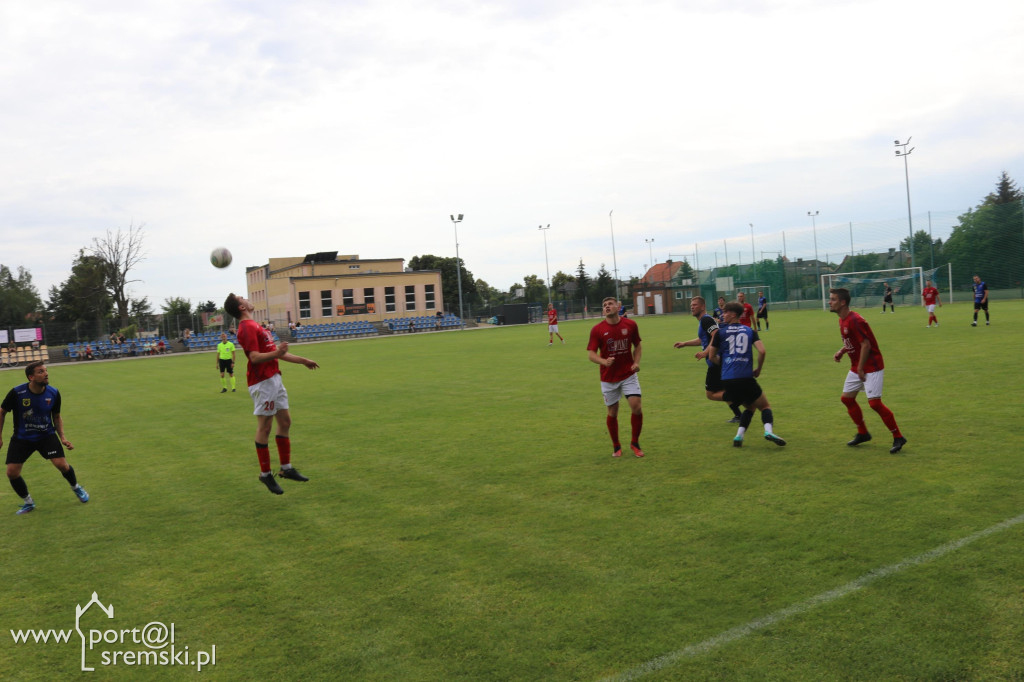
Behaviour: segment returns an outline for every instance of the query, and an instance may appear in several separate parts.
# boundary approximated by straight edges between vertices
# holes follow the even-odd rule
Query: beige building
[[[405,271],[403,259],[361,259],[356,255],[340,255],[336,252],[321,252],[299,257],[271,258],[266,265],[246,268],[248,298],[254,305],[254,318],[258,321],[272,321],[276,325],[298,322],[304,325],[346,321],[382,321],[399,318],[432,315],[444,310],[442,296],[440,271]]]

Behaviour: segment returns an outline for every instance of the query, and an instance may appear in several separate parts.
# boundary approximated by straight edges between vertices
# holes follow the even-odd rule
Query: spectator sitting
[[[138,356],[138,351],[136,343],[133,338],[129,343],[129,356]]]
[[[91,345],[87,344],[83,352],[84,358],[90,360],[94,359],[93,353]]]
[[[443,312],[439,310],[436,314],[435,319],[435,330],[441,330],[443,317]]]
[[[162,338],[157,342],[156,350],[158,354],[164,354],[166,351],[166,345]]]

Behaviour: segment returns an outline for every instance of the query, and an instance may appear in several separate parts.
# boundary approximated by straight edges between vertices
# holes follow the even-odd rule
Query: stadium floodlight
[[[546,241],[546,231],[551,228],[549,223],[547,226],[538,226],[538,228],[542,233],[544,237],[546,273],[547,277],[548,303],[552,304],[551,286],[550,273],[548,261],[548,251]]]
[[[914,245],[912,223],[911,205],[909,183],[909,174],[907,158],[916,148],[906,149],[909,144],[912,137],[908,137],[906,142],[902,143],[897,139],[894,143],[896,147],[901,147],[902,149],[896,149],[894,154],[898,157],[903,157],[905,165],[905,173],[908,213],[909,243],[909,247],[911,258],[911,267],[914,267],[915,256],[914,253]]]
[[[457,226],[463,219],[463,214],[458,214],[457,219],[454,214],[449,214],[455,230],[456,261],[457,273],[457,279],[459,303],[460,320],[464,319],[463,304],[463,299],[461,285],[461,271],[459,253],[459,246],[457,234]]]
[[[609,211],[609,216],[611,239],[613,254],[613,269],[615,280],[615,295],[616,299],[620,299],[620,288],[617,267],[617,262],[615,248],[613,222],[612,217],[613,209]]]
[[[816,218],[820,213],[820,211],[816,210],[814,212],[808,211],[807,215],[812,218],[812,230],[814,242],[816,273],[816,288],[820,283],[821,278],[816,237]],[[821,292],[822,297],[825,295]]]
[[[653,238],[649,239],[645,239],[645,243],[647,243],[649,247],[649,253],[651,268],[653,271],[654,263],[653,257],[652,246],[654,240]],[[653,285],[654,282],[654,275],[652,271],[651,276],[651,281]]]

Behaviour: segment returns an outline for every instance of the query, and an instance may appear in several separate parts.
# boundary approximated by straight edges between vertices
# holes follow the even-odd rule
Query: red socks
[[[287,436],[276,435],[275,440],[281,465],[286,465],[290,464],[290,456],[291,452],[290,447],[290,438]]]
[[[268,474],[271,470],[270,463],[269,444],[255,443],[260,469],[262,474]]]
[[[863,418],[863,414],[855,397],[844,397],[840,398],[847,409],[851,418],[857,427],[858,433],[864,434],[868,433],[866,425]]]
[[[640,414],[631,414],[631,443],[639,443],[639,439],[642,428],[643,420],[643,416],[641,412]]]
[[[614,446],[616,450],[620,449],[618,422],[617,417],[607,416],[606,421],[607,428]]]
[[[882,402],[880,398],[869,399],[868,403],[871,408],[878,413],[885,425],[895,438],[901,438],[902,436],[893,414]]]

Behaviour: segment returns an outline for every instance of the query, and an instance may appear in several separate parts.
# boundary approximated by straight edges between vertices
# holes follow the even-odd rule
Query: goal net
[[[822,275],[823,297],[823,309],[828,311],[828,291],[833,288],[845,288],[851,292],[851,306],[867,307],[882,306],[887,285],[891,288],[894,305],[923,305],[921,295],[925,279],[922,266],[900,268],[846,273],[832,273]]]
[[[769,304],[774,300],[771,293],[771,285],[763,285],[761,286],[741,286],[736,288],[736,293],[742,292],[746,295],[747,302],[751,303],[757,310],[758,292],[763,292]]]

